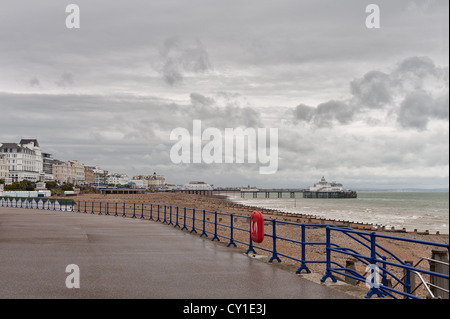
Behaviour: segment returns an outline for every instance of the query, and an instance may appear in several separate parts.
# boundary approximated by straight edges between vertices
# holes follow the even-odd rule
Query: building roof
[[[20,146],[19,144],[15,143],[0,143],[0,147],[16,147]]]
[[[36,147],[40,147],[38,142],[37,139],[21,139],[20,143],[18,144],[23,144],[21,145],[25,144],[34,143],[32,144]]]
[[[0,143],[0,150],[3,149],[14,149],[14,148],[18,151],[19,151],[23,149],[23,146],[17,143]]]

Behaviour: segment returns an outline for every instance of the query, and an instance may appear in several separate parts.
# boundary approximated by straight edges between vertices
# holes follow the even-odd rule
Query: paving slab
[[[0,298],[59,298],[63,299],[80,298],[110,298],[193,299],[351,299],[350,295],[302,278],[296,274],[262,262],[212,241],[203,239],[167,225],[146,220],[91,214],[2,207],[0,211]],[[65,280],[75,274],[65,270],[72,263],[79,267],[80,288],[67,288]]]

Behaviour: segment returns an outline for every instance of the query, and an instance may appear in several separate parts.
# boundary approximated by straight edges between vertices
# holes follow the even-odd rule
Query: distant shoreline
[[[442,188],[430,189],[407,188],[406,188],[404,189],[356,189],[356,191],[361,192],[420,192],[439,193],[444,193],[449,192],[449,189]]]
[[[82,201],[106,201],[134,203],[148,203],[159,204],[210,210],[214,210],[225,213],[229,213],[245,215],[249,215],[255,210],[261,211],[267,219],[276,219],[298,223],[325,224],[333,224],[338,226],[351,227],[358,230],[367,231],[371,231],[401,234],[421,235],[432,236],[450,236],[446,233],[441,233],[418,231],[408,231],[403,228],[390,228],[385,225],[344,220],[336,220],[317,216],[310,214],[284,212],[280,210],[236,203],[225,194],[206,196],[179,193],[163,192],[150,193],[131,195],[113,195],[87,194],[69,198]],[[68,197],[60,197],[66,199]]]

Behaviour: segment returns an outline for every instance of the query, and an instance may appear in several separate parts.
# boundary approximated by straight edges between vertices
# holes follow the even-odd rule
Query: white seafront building
[[[123,173],[112,173],[107,176],[107,184],[118,185],[124,185],[128,184],[131,180],[130,178],[127,174]]]
[[[24,180],[28,180],[33,182],[37,182],[44,179],[45,174],[43,164],[43,156],[38,141],[35,139],[23,139],[18,143],[0,143],[0,154],[3,154],[7,158],[9,169],[8,175],[12,182],[18,182]]]
[[[6,154],[1,154],[0,152],[0,179],[5,180],[9,178],[9,164]]]

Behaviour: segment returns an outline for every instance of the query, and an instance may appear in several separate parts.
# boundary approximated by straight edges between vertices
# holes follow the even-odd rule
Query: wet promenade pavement
[[[133,298],[196,299],[260,299],[350,299],[347,294],[302,278],[293,273],[251,258],[237,251],[198,237],[163,224],[145,220],[69,212],[60,212],[2,207],[0,211],[0,298]],[[80,288],[66,288],[66,279],[74,274],[65,271],[69,264],[76,264],[79,269]]]

